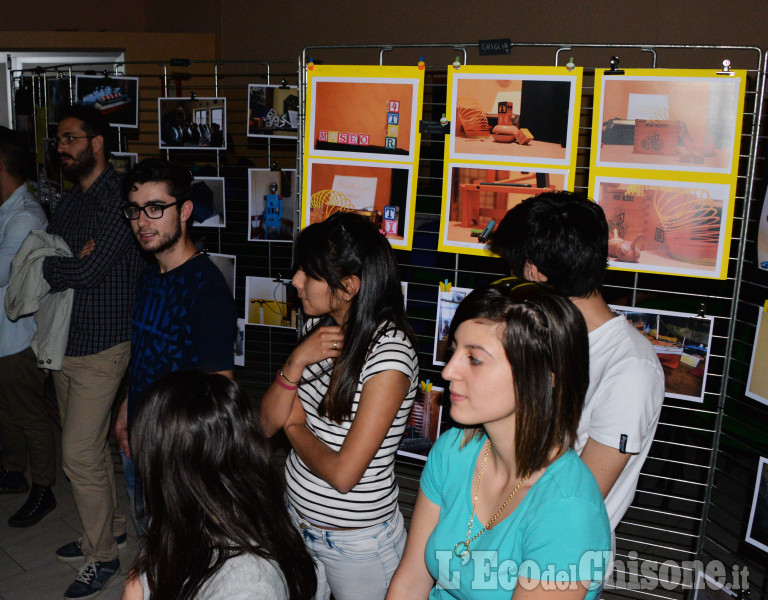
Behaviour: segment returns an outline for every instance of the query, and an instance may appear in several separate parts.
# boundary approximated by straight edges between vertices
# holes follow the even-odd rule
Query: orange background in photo
[[[463,199],[460,184],[490,183],[511,179],[517,179],[528,176],[533,176],[522,182],[536,187],[536,171],[501,170],[458,167],[453,169],[453,183],[451,192],[450,221],[461,221],[461,203]],[[506,212],[532,195],[527,187],[510,187],[505,190],[479,191],[479,208],[481,212],[488,211],[499,211]],[[549,173],[549,184],[555,186],[555,190],[565,190],[566,181],[564,173]]]
[[[315,88],[315,97],[311,100],[314,106],[315,126],[314,133],[316,142],[319,131],[323,130],[366,134],[370,136],[370,146],[384,147],[387,127],[387,117],[389,101],[396,100],[400,102],[399,134],[397,138],[397,149],[410,151],[412,108],[414,86],[409,84],[344,82],[335,82],[317,81]]]
[[[611,80],[603,82],[605,87],[602,119],[603,123],[613,118],[626,119],[628,110],[629,93],[644,94],[665,95],[669,96],[669,115],[660,115],[659,120],[665,119],[678,120],[685,122],[692,137],[698,141],[702,141],[706,132],[707,118],[707,113],[711,88],[709,82],[701,81],[686,81],[682,82],[660,81],[632,81]]]
[[[391,182],[391,169],[366,166],[355,166],[315,163],[312,166],[312,178],[310,183],[311,189],[309,193],[313,194],[319,191],[332,189],[333,181],[336,175],[359,177],[374,177],[378,178],[374,204],[375,210],[383,211],[384,206],[390,204]]]
[[[474,79],[460,79],[457,86],[457,94],[458,98],[467,97],[475,100],[487,111],[491,113],[496,113],[496,107],[491,108],[498,92],[521,92],[522,88],[522,80]],[[516,114],[520,114],[520,106],[514,106],[513,109]]]

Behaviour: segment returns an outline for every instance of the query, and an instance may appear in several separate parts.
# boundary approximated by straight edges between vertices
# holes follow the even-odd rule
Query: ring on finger
[[[334,350],[336,350],[338,346],[338,343],[335,339],[332,346]]]

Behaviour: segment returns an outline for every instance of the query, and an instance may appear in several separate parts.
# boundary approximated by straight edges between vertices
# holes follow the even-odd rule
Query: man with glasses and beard
[[[234,356],[233,352],[237,318],[233,295],[218,267],[196,249],[187,232],[194,205],[190,199],[192,176],[186,167],[160,159],[148,159],[139,163],[126,178],[125,187],[127,199],[123,211],[142,250],[155,256],[157,263],[146,268],[138,283],[132,321],[132,343],[128,393],[120,408],[115,426],[115,434],[124,457],[124,471],[135,524],[140,534],[143,529],[143,506],[140,482],[134,480],[128,431],[138,408],[143,392],[154,382],[171,372],[194,369],[221,374],[233,379]]]
[[[66,562],[86,561],[63,596],[68,599],[91,598],[99,594],[108,580],[119,571],[118,544],[125,542],[125,518],[117,513],[114,465],[107,439],[111,417],[111,409],[130,357],[130,312],[133,305],[136,281],[145,264],[122,214],[121,180],[108,162],[109,123],[98,110],[73,104],[62,112],[55,141],[63,172],[76,183],[71,191],[63,193],[53,212],[48,232],[62,237],[77,256],[45,258],[42,272],[52,292],[75,289],[69,336],[62,369],[53,373],[62,426],[62,454],[64,471],[71,482],[74,499],[83,525],[83,538],[58,548],[56,557]]]

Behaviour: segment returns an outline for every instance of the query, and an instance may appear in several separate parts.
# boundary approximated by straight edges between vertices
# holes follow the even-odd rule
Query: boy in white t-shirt
[[[541,283],[570,298],[583,314],[589,331],[590,353],[590,383],[578,429],[575,448],[595,476],[604,498],[612,529],[616,528],[633,499],[642,465],[649,451],[658,422],[664,395],[664,373],[651,344],[622,317],[613,312],[604,300],[600,292],[607,263],[609,230],[602,208],[582,194],[571,192],[551,192],[528,198],[507,213],[491,237],[491,249],[504,258],[516,276]]]

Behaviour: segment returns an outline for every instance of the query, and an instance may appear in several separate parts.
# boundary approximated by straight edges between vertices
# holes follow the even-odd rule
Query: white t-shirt
[[[332,366],[330,359],[306,367],[297,393],[306,414],[306,425],[318,439],[335,451],[341,448],[355,416],[364,383],[378,373],[393,370],[404,373],[410,379],[410,388],[383,442],[358,483],[344,495],[312,472],[295,452],[291,451],[286,462],[287,495],[290,503],[301,516],[320,526],[360,528],[378,524],[390,519],[397,509],[398,489],[394,473],[394,460],[416,395],[418,378],[418,362],[416,353],[407,336],[390,322],[381,325],[374,336],[381,334],[370,350],[361,372],[352,406],[351,417],[339,423],[318,415],[318,407],[327,392]],[[314,326],[316,320],[310,320],[305,331]]]
[[[664,398],[664,373],[651,344],[621,316],[617,316],[589,333],[590,361],[590,381],[574,447],[580,454],[589,438],[632,455],[605,500],[612,531],[616,528],[633,500],[641,469],[652,443]]]
[[[261,598],[273,600],[288,600],[289,596],[284,577],[276,563],[263,557],[252,554],[242,554],[227,560],[221,567],[209,580],[205,582],[196,596],[196,600],[250,600],[256,598]],[[145,600],[151,600],[150,592],[145,574],[140,575]]]

